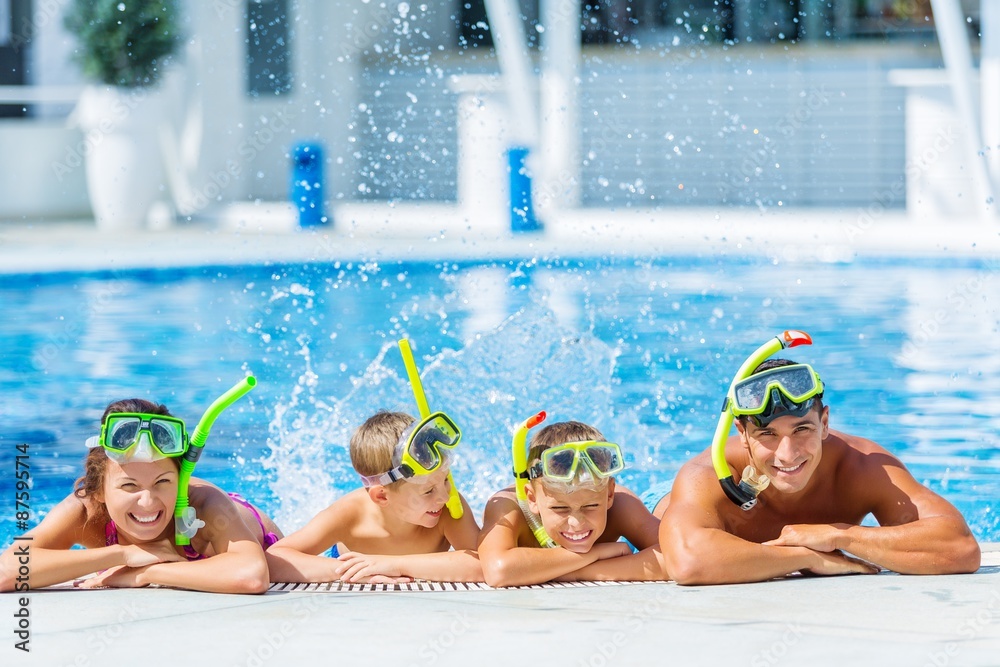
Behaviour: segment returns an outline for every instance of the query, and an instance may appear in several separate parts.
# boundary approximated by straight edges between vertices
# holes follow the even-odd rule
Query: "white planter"
[[[126,89],[109,86],[89,86],[84,90],[71,118],[83,132],[88,192],[95,220],[100,229],[112,231],[147,228],[151,210],[161,210],[169,195],[160,147],[160,129],[165,117],[160,90]]]

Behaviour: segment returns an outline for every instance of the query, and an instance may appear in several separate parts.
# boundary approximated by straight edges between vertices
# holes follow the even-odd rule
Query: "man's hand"
[[[848,556],[840,552],[833,552],[829,553],[814,551],[815,559],[815,564],[801,570],[803,574],[821,575],[825,576],[851,574],[875,574],[882,570],[878,566],[856,558]]]
[[[850,524],[839,523],[837,524],[793,524],[784,526],[779,537],[762,544],[769,546],[797,546],[806,547],[814,551],[823,552],[833,552],[839,549],[841,532],[850,527]]]

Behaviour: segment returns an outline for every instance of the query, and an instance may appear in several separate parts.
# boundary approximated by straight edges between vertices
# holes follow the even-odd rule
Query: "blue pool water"
[[[363,263],[8,276],[0,284],[4,316],[0,321],[0,537],[5,545],[16,534],[14,484],[16,445],[29,444],[33,524],[69,491],[104,406],[113,399],[139,395],[163,402],[192,426],[208,403],[249,371],[258,376],[258,388],[218,419],[197,474],[258,501],[290,531],[356,483],[346,450],[350,432],[369,414],[380,408],[416,411],[394,341],[405,336],[412,340],[431,406],[448,411],[465,429],[455,477],[479,514],[489,494],[508,483],[511,426],[543,408],[553,421],[573,418],[593,423],[626,448],[629,466],[622,481],[638,492],[670,480],[683,461],[709,443],[722,395],[735,368],[754,347],[787,327],[807,330],[816,342],[792,356],[813,364],[826,380],[832,427],[873,438],[900,456],[918,478],[959,506],[980,540],[1000,541],[995,499],[1000,493],[1000,449],[996,426],[1000,410],[1000,300],[994,264],[971,262],[808,264],[711,258],[674,260],[541,260],[501,262]]]

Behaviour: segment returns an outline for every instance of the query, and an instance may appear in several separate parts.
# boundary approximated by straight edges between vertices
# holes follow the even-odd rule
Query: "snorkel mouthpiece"
[[[758,474],[750,465],[744,470],[739,483],[736,482],[725,455],[725,445],[734,421],[731,398],[736,384],[752,375],[754,370],[765,360],[779,351],[787,348],[812,344],[812,337],[805,332],[797,330],[788,330],[763,344],[743,362],[732,381],[723,404],[713,439],[711,452],[713,465],[721,485],[727,497],[744,510],[750,510],[757,504],[757,497],[768,485],[770,480],[764,474]]]
[[[747,465],[743,470],[740,483],[740,488],[745,491],[751,492],[755,496],[767,488],[770,484],[770,480],[764,473],[757,473],[756,469],[751,465]]]
[[[178,495],[175,507],[175,544],[182,546],[189,545],[191,537],[205,524],[196,517],[195,509],[189,505],[189,482],[207,440],[211,428],[218,416],[238,399],[253,389],[256,384],[256,378],[251,375],[244,378],[214,401],[200,419],[190,439],[190,445],[181,462],[178,483]]]

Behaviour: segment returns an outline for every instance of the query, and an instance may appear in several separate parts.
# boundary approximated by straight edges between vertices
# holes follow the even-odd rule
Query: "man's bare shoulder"
[[[850,475],[856,479],[867,473],[880,473],[889,467],[896,468],[904,468],[900,460],[888,450],[874,441],[859,436],[831,430],[829,436],[823,443],[824,458],[831,457],[835,459],[837,470]]]
[[[832,443],[836,443],[862,454],[877,453],[889,453],[886,449],[877,443],[869,439],[859,436],[831,429],[828,440]],[[824,442],[824,446],[829,443]]]
[[[685,481],[690,483],[696,480],[707,479],[715,480],[717,478],[712,461],[710,449],[706,449],[684,463],[678,472],[675,479],[674,486],[679,482]]]
[[[700,506],[704,508],[711,507],[724,507],[721,501],[726,499],[718,482],[718,477],[713,466],[710,450],[706,449],[683,464],[675,477],[670,494],[670,504],[667,508],[673,507],[675,511],[683,507]]]

